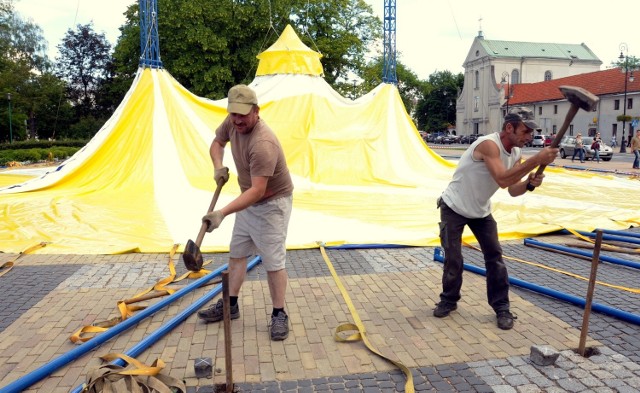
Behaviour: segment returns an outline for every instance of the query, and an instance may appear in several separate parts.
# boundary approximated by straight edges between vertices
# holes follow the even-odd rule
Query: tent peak
[[[323,76],[323,69],[320,62],[321,54],[311,49],[301,41],[291,25],[287,25],[278,39],[267,49],[257,56],[260,61],[257,69],[256,76],[270,75],[275,74],[300,74],[316,76]]]

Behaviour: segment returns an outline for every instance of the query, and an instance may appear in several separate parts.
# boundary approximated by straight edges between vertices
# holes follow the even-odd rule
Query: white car
[[[531,144],[532,147],[540,147],[540,148],[544,147],[544,144],[546,137],[545,135],[534,135]]]

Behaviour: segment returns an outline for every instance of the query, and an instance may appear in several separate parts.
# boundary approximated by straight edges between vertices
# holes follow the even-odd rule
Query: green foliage
[[[83,139],[72,139],[50,140],[40,140],[32,139],[30,140],[22,141],[18,141],[11,144],[5,143],[0,144],[0,151],[11,150],[30,149],[34,148],[41,149],[46,149],[58,147],[74,147],[79,148],[85,146],[89,140]]]
[[[79,116],[86,116],[91,114],[95,111],[96,93],[102,81],[108,77],[109,64],[111,60],[110,53],[111,47],[104,34],[94,32],[92,23],[84,25],[78,24],[75,31],[68,29],[58,49],[60,53],[56,67],[56,74],[68,83],[67,97],[74,105]]]
[[[2,1],[0,9],[0,56],[6,61],[25,63],[29,69],[34,69],[42,72],[48,69],[50,63],[46,55],[47,43],[43,36],[42,29],[31,21],[25,20],[13,9],[13,5],[11,1]]]
[[[624,58],[617,61],[611,63],[612,67],[620,68],[624,71],[626,66],[626,70],[629,71],[639,70],[640,68],[640,58],[638,58],[634,56],[629,56]]]
[[[380,37],[381,23],[373,14],[371,8],[362,0],[330,0],[321,2],[302,0],[282,0],[275,2],[268,0],[223,0],[216,2],[205,0],[165,0],[158,3],[158,27],[160,39],[160,54],[163,64],[180,83],[195,94],[214,99],[224,98],[230,86],[239,83],[247,83],[253,80],[258,64],[257,55],[273,44],[287,25],[291,24],[306,45],[323,54],[322,62],[328,83],[333,83],[359,67],[370,43]],[[141,51],[139,45],[140,39],[138,5],[133,3],[125,14],[127,21],[121,30],[122,34],[114,50],[115,71],[130,80],[135,75]]]
[[[0,150],[0,166],[6,166],[9,162],[32,163],[41,162],[39,161],[63,160],[75,154],[80,148],[78,147],[69,147],[60,146],[52,148],[35,148],[27,149],[5,150]]]
[[[398,90],[404,105],[408,113],[415,119],[416,105],[420,98],[431,89],[430,83],[420,80],[417,75],[403,64],[400,60],[396,60],[396,73]],[[362,72],[360,76],[363,80],[362,84],[357,88],[361,94],[370,91],[382,82],[383,57],[380,56],[362,68]]]
[[[75,139],[89,139],[96,134],[108,119],[106,118],[98,118],[91,116],[87,116],[82,118],[78,121],[71,125],[68,130],[59,133],[64,137]]]
[[[450,125],[455,125],[456,119],[456,101],[464,83],[464,75],[461,73],[455,75],[449,71],[439,71],[430,75],[428,81],[432,88],[430,91],[424,93],[421,99],[418,100],[416,111],[416,116],[418,123],[418,128],[429,132],[436,131],[441,131],[445,129]]]

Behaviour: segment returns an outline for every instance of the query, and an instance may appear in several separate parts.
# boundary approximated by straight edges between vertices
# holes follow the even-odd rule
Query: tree
[[[462,89],[464,81],[464,75],[461,73],[455,75],[448,71],[437,71],[430,75],[428,81],[432,88],[429,92],[426,92],[422,98],[418,101],[416,109],[416,117],[418,121],[418,128],[427,131],[441,131],[451,125],[455,125],[456,117],[456,101],[458,96],[458,92]]]
[[[307,32],[307,34],[299,34],[305,43],[322,54],[322,62],[327,83],[333,84],[337,81],[347,79],[350,73],[360,74],[362,69],[365,65],[364,59],[370,46],[381,37],[382,23],[374,14],[372,8],[362,0],[334,0],[317,2],[299,1],[295,2],[298,8],[290,14],[288,22],[299,32]]]
[[[431,87],[428,82],[420,80],[416,74],[405,66],[400,60],[396,60],[396,73],[398,90],[401,97],[407,113],[409,113],[417,124],[417,119],[415,115],[416,105],[425,92],[430,91]],[[364,80],[358,88],[361,93],[370,91],[382,82],[383,58],[381,55],[363,68],[360,77]]]
[[[35,108],[40,107],[38,96],[42,93],[32,88],[36,84],[46,84],[50,81],[47,76],[50,63],[45,53],[48,44],[43,37],[41,28],[30,21],[26,21],[13,9],[12,2],[0,2],[0,93],[3,93],[0,97],[0,140],[9,140],[11,131],[14,140],[27,138],[27,128],[24,124],[33,124]],[[7,94],[11,94],[11,128],[9,124],[9,119]],[[51,100],[58,102],[59,95]]]
[[[5,61],[22,62],[31,68],[40,71],[44,71],[50,66],[50,62],[46,54],[47,46],[47,41],[44,39],[42,29],[30,20],[25,20],[13,9],[12,2],[0,2],[0,55]]]
[[[58,48],[60,55],[57,59],[56,68],[57,75],[68,83],[68,92],[67,96],[74,106],[79,117],[92,115],[96,105],[96,94],[98,87],[104,79],[108,77],[108,67],[111,59],[110,54],[111,47],[104,34],[93,32],[93,23],[84,25],[78,24],[76,31],[68,30]]]
[[[640,69],[640,59],[634,56],[629,56],[611,63],[612,67],[621,68],[624,72],[626,66],[627,71],[634,71]]]
[[[320,2],[310,2],[306,0],[280,0],[276,2],[268,0],[223,0],[216,2],[205,0],[193,0],[188,2],[177,0],[166,0],[158,3],[158,27],[160,39],[160,54],[163,64],[180,83],[195,94],[214,99],[223,98],[231,86],[238,83],[248,83],[253,79],[258,63],[256,55],[269,47],[288,24],[292,25],[305,44],[323,54],[322,61],[327,81],[332,83],[341,78],[345,79],[350,71],[360,67],[369,44],[379,37],[381,23],[373,14],[371,8],[362,0],[331,0]],[[130,77],[135,74],[140,53],[140,30],[137,4],[132,4],[125,14],[127,21],[121,29],[122,33],[114,52],[116,79],[120,78],[119,72]]]

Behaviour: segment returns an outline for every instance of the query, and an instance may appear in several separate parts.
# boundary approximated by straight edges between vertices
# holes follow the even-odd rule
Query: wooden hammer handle
[[[563,137],[580,108],[578,105],[572,103],[570,108],[566,116],[563,124],[561,128],[556,135],[552,142],[550,146],[552,148],[557,148],[559,145]],[[547,165],[545,164],[541,164],[536,171],[535,176],[541,175],[544,171]],[[527,190],[531,191],[535,190],[535,186],[531,185],[531,183],[527,183]]]
[[[222,188],[224,184],[224,180],[218,181],[216,189],[208,210],[207,213],[209,213],[213,211],[217,202],[219,196]],[[202,242],[208,226],[206,222],[203,222],[201,226],[200,230],[197,236],[195,243],[200,248]]]

